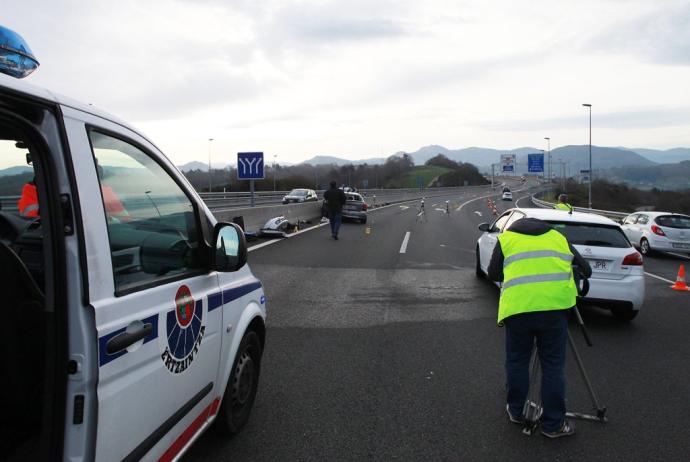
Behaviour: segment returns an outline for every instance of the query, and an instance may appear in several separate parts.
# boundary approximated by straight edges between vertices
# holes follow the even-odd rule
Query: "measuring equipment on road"
[[[529,391],[527,399],[523,408],[524,426],[522,432],[526,435],[531,436],[537,428],[543,411],[540,395],[541,389],[537,386],[541,370],[535,340],[535,346],[531,360]],[[582,359],[568,328],[568,341],[576,361],[577,365],[590,397],[596,415],[578,412],[566,412],[566,417],[577,419],[604,423],[608,421],[606,415],[607,409],[600,404],[584,366]],[[589,347],[593,346],[577,306],[573,306],[572,311],[581,330],[586,342]],[[589,284],[586,278],[582,277],[575,271],[575,279],[579,294],[582,298],[589,292]],[[583,284],[582,289],[579,285],[580,280]]]
[[[426,222],[428,221],[426,216],[425,209],[425,204],[424,199],[422,199],[420,204],[420,208],[418,213],[417,214],[416,218],[416,222],[420,222],[421,221]]]

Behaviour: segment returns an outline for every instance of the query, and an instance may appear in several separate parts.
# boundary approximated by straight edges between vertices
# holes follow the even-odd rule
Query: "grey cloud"
[[[630,53],[639,55],[650,61],[667,64],[675,64],[686,65],[690,64],[690,4],[686,3],[682,5],[667,9],[617,26],[594,37],[585,44],[587,49],[601,52]]]
[[[659,128],[690,125],[690,107],[674,108],[666,110],[658,109],[614,112],[598,114],[594,105],[592,122],[594,127],[612,129],[640,129]],[[477,127],[495,131],[538,131],[582,128],[588,124],[588,112],[583,109],[582,114],[578,116],[543,119],[490,121],[477,123]]]

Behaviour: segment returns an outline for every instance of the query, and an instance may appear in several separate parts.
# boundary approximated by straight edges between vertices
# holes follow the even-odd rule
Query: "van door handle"
[[[123,350],[135,343],[147,337],[152,331],[152,323],[148,323],[143,325],[140,329],[133,332],[124,332],[114,337],[107,342],[106,349],[107,354],[111,355]]]

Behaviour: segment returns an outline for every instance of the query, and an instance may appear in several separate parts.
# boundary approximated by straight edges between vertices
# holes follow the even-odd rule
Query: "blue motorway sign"
[[[536,153],[534,154],[528,154],[528,172],[533,173],[544,173],[544,153]]]
[[[264,179],[264,157],[263,152],[238,152],[237,172],[239,180],[245,180]]]

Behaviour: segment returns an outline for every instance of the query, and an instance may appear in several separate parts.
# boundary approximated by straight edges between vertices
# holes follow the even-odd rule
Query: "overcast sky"
[[[658,148],[690,146],[690,1],[580,0],[567,1],[463,0],[305,0],[301,1],[253,0],[111,0],[2,0],[2,24],[23,35],[42,65],[27,81],[95,105],[128,121],[150,136],[177,165],[193,160],[207,161],[210,137],[214,164],[234,161],[236,151],[261,150],[283,162],[297,162],[318,154],[356,159],[383,156],[435,143],[452,148],[477,146],[507,149],[523,146],[545,147],[544,136],[552,138],[552,146],[588,143],[588,114],[582,103],[593,103],[593,143],[597,145]]]

